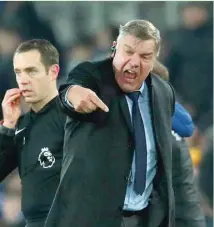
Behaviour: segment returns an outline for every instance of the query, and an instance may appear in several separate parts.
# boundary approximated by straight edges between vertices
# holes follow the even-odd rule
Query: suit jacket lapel
[[[167,169],[167,165],[166,158],[168,152],[165,148],[164,150],[164,144],[162,143],[161,136],[164,136],[164,132],[161,132],[162,127],[163,128],[161,125],[163,122],[162,111],[161,111],[163,107],[162,106],[161,104],[164,98],[164,93],[162,96],[161,94],[161,90],[159,93],[158,89],[159,89],[157,84],[152,75],[149,79],[151,82],[150,86],[151,90],[151,110],[153,118],[152,121],[153,119],[154,134],[157,145],[160,151],[160,156],[161,154],[163,162],[165,169]]]
[[[119,98],[119,103],[121,110],[122,114],[127,125],[129,130],[130,130],[131,134],[133,132],[133,128],[131,122],[131,117],[130,115],[128,106],[127,101],[124,94],[121,93],[120,97]]]

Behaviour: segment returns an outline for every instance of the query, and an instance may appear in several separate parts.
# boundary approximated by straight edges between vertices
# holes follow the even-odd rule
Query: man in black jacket
[[[43,227],[58,185],[60,178],[61,164],[63,152],[63,146],[65,115],[59,110],[59,102],[56,81],[59,70],[59,54],[55,47],[48,41],[39,39],[24,42],[16,49],[13,60],[14,70],[19,88],[14,88],[7,91],[2,103],[3,115],[3,121],[0,127],[0,179],[1,181],[11,172],[18,167],[22,185],[22,211],[27,222],[27,227]],[[30,111],[24,115],[21,116],[20,98],[22,98],[30,107]]]
[[[132,21],[121,27],[116,50],[114,46],[112,58],[96,63],[85,62],[79,65],[70,73],[67,84],[61,87],[61,100],[63,109],[70,118],[65,127],[65,155],[62,170],[61,181],[45,226],[50,227],[68,227],[72,226],[79,227],[119,227],[121,223],[125,226],[149,226],[153,227],[160,226],[174,226],[175,218],[174,193],[172,187],[176,187],[175,192],[182,199],[177,201],[176,210],[180,203],[190,212],[188,217],[176,212],[176,224],[191,224],[191,226],[203,226],[203,220],[196,195],[191,181],[189,186],[186,182],[186,170],[188,176],[192,181],[193,175],[191,168],[190,157],[186,150],[179,150],[172,160],[171,144],[174,148],[174,138],[171,134],[171,126],[170,121],[174,106],[174,98],[172,89],[168,84],[150,73],[159,51],[159,34],[156,28],[147,21]],[[142,116],[145,124],[148,147],[148,167],[146,188],[143,194],[136,192],[135,184],[137,175],[133,167],[138,165],[132,161],[139,144],[134,144],[137,139],[131,123],[137,119],[130,118],[137,113],[130,111],[130,101],[127,93],[141,89],[143,83],[145,89],[139,103],[144,109]],[[155,176],[153,174],[154,168],[157,169]],[[200,216],[195,217],[199,210]],[[153,126],[154,134],[150,131]],[[177,172],[182,171],[181,177]],[[141,133],[141,140],[145,139]],[[143,166],[143,159],[140,165]]]
[[[64,150],[65,154],[61,181],[53,209],[46,223],[47,227],[66,227],[70,226],[81,227],[120,227],[122,217],[129,217],[127,221],[132,219],[137,224],[129,226],[166,226],[173,227],[175,207],[174,202],[174,195],[172,187],[172,164],[171,160],[172,154],[171,118],[174,111],[174,94],[170,85],[158,77],[151,74],[155,61],[160,49],[160,33],[150,22],[142,20],[136,20],[127,23],[125,26],[121,26],[120,33],[114,48],[113,59],[109,59],[95,63],[85,62],[74,68],[69,76],[67,85],[61,87],[61,101],[64,110],[70,118],[66,125]]]
[[[202,133],[213,121],[213,98],[211,95],[213,91],[213,21],[209,19],[209,13],[206,7],[206,4],[212,11],[213,7],[213,2],[190,1],[181,3],[182,7],[181,8],[180,17],[182,20],[181,26],[175,30],[172,30],[166,33],[164,40],[166,44],[165,48],[168,52],[165,61],[170,73],[170,80],[181,101],[189,111],[191,114],[197,127]],[[191,84],[191,89],[189,88],[189,84]]]

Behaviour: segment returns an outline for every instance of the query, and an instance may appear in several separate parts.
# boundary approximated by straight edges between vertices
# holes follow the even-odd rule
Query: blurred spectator
[[[3,212],[4,218],[6,223],[10,225],[13,224],[13,225],[18,223],[22,220],[22,216],[20,210],[21,210],[20,203],[21,189],[20,180],[17,174],[15,173],[13,173],[7,181],[6,190],[7,193],[5,194]]]
[[[13,171],[7,179],[6,179],[1,183],[1,187],[4,189],[1,193],[0,199],[1,203],[2,223],[0,223],[0,227],[25,227],[25,222],[22,215],[21,210],[21,206],[20,208],[21,203],[20,199],[21,195],[21,188],[20,179],[18,174],[17,171]]]
[[[1,183],[0,185],[0,225],[1,227],[5,227],[4,222],[3,224],[4,220],[2,219],[4,219],[3,212],[4,203],[5,189],[3,185]]]
[[[22,39],[16,28],[11,25],[0,25],[0,82],[1,80],[0,87],[0,102],[2,102],[4,95],[6,91],[7,90],[11,88],[17,87],[16,81],[15,79],[15,75],[13,71],[13,64],[12,62],[13,58],[13,54],[15,50],[21,41]],[[25,103],[21,100],[22,102],[23,112],[27,112],[28,108]],[[2,118],[2,109],[0,106],[0,121]]]
[[[14,2],[6,2],[2,6],[2,13],[0,13],[0,18],[1,24],[5,25],[17,30],[22,40],[26,40],[35,38],[46,39],[50,41],[59,51],[61,56],[60,61],[61,70],[60,76],[63,75],[64,71],[64,67],[63,56],[61,50],[61,46],[57,41],[52,30],[52,28],[47,21],[41,20],[38,16],[34,7],[34,3],[33,2],[23,1],[16,1]]]
[[[7,25],[7,24],[15,26],[24,40],[25,39],[42,38],[47,39],[52,42],[55,46],[59,46],[56,42],[56,40],[53,34],[51,27],[45,22],[39,19],[35,10],[32,2],[18,1],[14,2],[7,2],[3,5],[4,9],[0,16],[1,20],[2,23]]]
[[[85,36],[79,37],[79,38],[68,50],[66,54],[66,76],[67,76],[69,71],[78,64],[83,61],[91,60],[93,56],[93,52],[95,47],[94,45],[94,41],[93,37],[86,35]]]
[[[97,32],[95,35],[95,44],[96,44],[94,52],[93,60],[101,60],[111,55],[111,47],[113,43],[113,41],[115,41],[118,35],[119,31],[117,27],[115,26],[110,26],[108,27],[107,27],[101,31]]]
[[[16,87],[15,77],[13,71],[13,65],[12,61],[13,53],[15,49],[21,41],[21,37],[15,28],[8,26],[4,25],[0,25],[0,82],[1,80],[0,87],[0,102],[2,102],[4,95],[6,91],[7,90],[13,87]],[[2,119],[2,108],[0,108],[0,119]]]
[[[169,69],[171,82],[182,102],[191,114],[197,126],[200,127],[199,130],[203,130],[212,124],[212,109],[213,73],[213,28],[212,21],[209,19],[207,10],[201,2],[191,2],[183,4],[182,3],[181,14],[183,21],[183,26],[173,31],[167,32],[164,38],[166,40],[165,45],[167,52],[165,62]]]

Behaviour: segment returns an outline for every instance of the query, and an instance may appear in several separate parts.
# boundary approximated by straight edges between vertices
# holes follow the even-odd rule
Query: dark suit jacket
[[[132,162],[134,147],[130,117],[127,103],[124,94],[116,84],[112,67],[112,59],[107,60],[95,63],[86,62],[82,63],[72,70],[68,78],[68,84],[60,87],[60,93],[63,111],[69,116],[65,127],[64,158],[61,181],[49,216],[46,223],[46,227],[120,227],[122,212],[125,196],[128,176],[130,171]],[[146,80],[149,90],[152,119],[155,135],[156,148],[158,155],[158,167],[154,182],[154,190],[151,197],[151,203],[149,207],[148,227],[157,227],[164,220],[163,226],[173,227],[175,207],[174,202],[174,195],[172,187],[172,149],[171,120],[174,109],[174,94],[173,90],[169,84],[151,73]],[[107,114],[101,110],[88,114],[79,114],[66,105],[65,100],[65,96],[68,86],[73,84],[77,84],[92,89],[108,106],[110,110]]]
[[[172,136],[172,179],[173,187],[175,198],[175,217],[176,227],[205,227],[205,223],[204,216],[200,203],[200,198],[196,186],[192,163],[188,146],[185,139],[180,139]]]

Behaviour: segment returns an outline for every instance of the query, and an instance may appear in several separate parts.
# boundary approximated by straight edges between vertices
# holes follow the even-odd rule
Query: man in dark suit
[[[45,226],[50,227],[120,227],[121,223],[127,227],[154,227],[158,226],[173,227],[175,223],[175,210],[174,193],[172,187],[172,146],[171,121],[175,103],[173,90],[169,84],[151,73],[157,56],[160,50],[160,33],[150,22],[143,20],[136,20],[129,22],[120,28],[120,33],[113,49],[112,59],[108,59],[97,63],[84,62],[73,69],[68,78],[68,83],[60,88],[60,94],[62,107],[69,117],[65,129],[64,160],[61,176],[61,181],[50,213]]]

